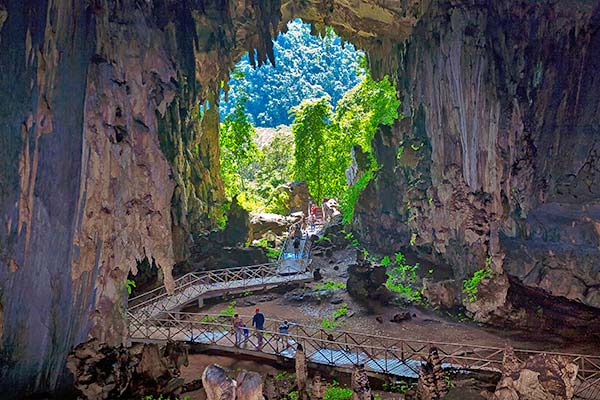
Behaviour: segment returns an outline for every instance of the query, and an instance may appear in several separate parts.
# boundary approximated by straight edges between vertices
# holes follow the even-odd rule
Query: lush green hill
[[[300,104],[303,99],[319,97],[328,94],[334,107],[344,94],[362,80],[365,72],[358,66],[363,53],[347,43],[343,45],[341,39],[330,30],[325,37],[314,36],[310,35],[310,26],[298,20],[288,23],[288,33],[279,35],[274,44],[276,67],[269,65],[254,69],[246,56],[238,63],[230,81],[229,99],[226,103],[223,96],[220,106],[222,119],[231,113],[237,100],[243,96],[247,96],[246,109],[250,120],[254,126],[274,127],[281,124],[290,124],[292,120],[288,113],[291,108]]]

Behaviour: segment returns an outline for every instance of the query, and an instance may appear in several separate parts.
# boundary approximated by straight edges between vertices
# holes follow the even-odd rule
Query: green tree
[[[221,125],[219,142],[221,154],[220,158],[221,164],[221,173],[225,187],[226,195],[231,198],[245,190],[248,177],[248,167],[257,156],[258,150],[254,141],[255,129],[249,121],[245,112],[246,104],[246,97],[240,97],[236,103],[234,110],[225,119]]]
[[[323,198],[323,161],[330,149],[327,148],[325,138],[328,132],[330,122],[333,116],[332,108],[329,96],[324,96],[320,98],[303,100],[298,107],[291,108],[295,118],[292,124],[292,130],[295,140],[295,164],[294,175],[297,180],[302,180],[306,181],[312,196],[317,199]]]

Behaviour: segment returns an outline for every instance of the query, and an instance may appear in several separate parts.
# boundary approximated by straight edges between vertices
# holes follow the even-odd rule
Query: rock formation
[[[308,369],[306,357],[302,345],[298,344],[296,349],[295,360],[295,369],[296,383],[298,390],[298,392],[302,400],[308,400],[308,390],[307,386],[308,380]]]
[[[125,339],[125,280],[142,258],[155,259],[169,287],[173,263],[186,257],[193,233],[206,233],[222,218],[223,188],[219,177],[218,92],[235,62],[247,51],[258,66],[273,58],[271,38],[292,18],[301,17],[321,32],[327,24],[366,52],[374,78],[387,74],[397,82],[404,118],[376,134],[372,144],[380,169],[356,205],[356,228],[364,239],[388,252],[413,244],[420,257],[451,266],[458,281],[484,267],[487,257],[499,277],[507,274],[508,290],[482,313],[488,322],[514,322],[507,311],[519,308],[519,293],[538,289],[553,299],[565,297],[573,314],[597,321],[600,302],[599,248],[599,120],[600,6],[595,2],[576,0],[569,2],[500,0],[491,2],[344,0],[185,1],[165,0],[43,0],[28,2],[0,0],[0,306],[1,346],[0,389],[12,395],[49,390],[65,382],[65,358],[71,348],[93,336],[116,346]]]
[[[543,354],[534,355],[524,362],[520,362],[515,356],[513,351],[510,347],[505,350],[503,362],[502,378],[498,383],[494,394],[484,394],[490,400],[537,400],[541,399],[554,400],[569,400],[573,398],[578,369],[577,365],[562,357]]]
[[[353,392],[352,400],[372,400],[373,397],[371,391],[369,380],[366,372],[363,365],[358,365],[353,367],[351,378],[351,388]]]
[[[381,265],[375,265],[365,259],[361,252],[357,250],[357,258],[355,264],[351,264],[348,268],[348,277],[346,287],[349,294],[356,300],[366,305],[372,310],[377,309],[379,305],[384,304],[388,301],[391,296],[388,289],[384,286],[387,280],[386,268]]]
[[[598,206],[600,181],[598,151],[600,132],[599,96],[600,82],[594,78],[599,67],[600,9],[597,3],[516,2],[500,0],[481,7],[450,2],[431,2],[414,27],[403,51],[398,73],[402,108],[407,117],[391,128],[381,130],[374,139],[375,152],[381,168],[377,177],[364,191],[356,207],[357,225],[364,239],[386,251],[411,246],[421,257],[438,264],[451,266],[456,280],[466,279],[490,260],[492,268],[500,274],[504,271],[525,286],[572,300],[571,308],[582,310],[581,304],[598,308],[599,272],[598,256],[600,239]],[[504,289],[505,299],[495,299],[497,309],[488,308],[485,320],[513,324],[509,294]]]
[[[122,346],[110,346],[93,339],[79,345],[69,354],[67,365],[74,378],[74,388],[86,400],[101,400],[119,398],[137,398],[149,393],[168,395],[178,392],[184,383],[180,376],[180,366],[187,365],[187,350],[183,345],[170,343],[161,349],[156,344],[137,344],[128,349]]]
[[[216,364],[212,364],[205,368],[202,377],[202,381],[206,394],[208,400],[263,400],[263,387],[261,375],[257,373],[243,370],[238,372],[235,379],[229,376],[231,372]]]
[[[433,347],[430,350],[426,363],[422,365],[419,375],[417,390],[417,397],[421,400],[441,400],[448,392],[448,387],[439,357],[437,348]]]

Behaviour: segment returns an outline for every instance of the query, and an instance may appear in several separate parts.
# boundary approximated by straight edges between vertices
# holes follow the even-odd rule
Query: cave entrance
[[[395,88],[387,77],[378,81],[373,79],[366,65],[365,54],[340,38],[330,26],[318,34],[308,25],[297,19],[289,22],[285,33],[280,33],[274,41],[275,66],[267,64],[255,69],[247,53],[236,65],[228,83],[223,85],[220,104],[220,166],[227,199],[231,201],[235,198],[242,207],[253,212],[266,212],[286,215],[298,211],[297,204],[290,204],[291,192],[300,190],[309,193],[313,200],[320,202],[323,198],[336,198],[340,203],[345,222],[351,222],[358,195],[376,173],[378,166],[371,147],[373,136],[380,125],[392,125],[398,114],[399,104]]]

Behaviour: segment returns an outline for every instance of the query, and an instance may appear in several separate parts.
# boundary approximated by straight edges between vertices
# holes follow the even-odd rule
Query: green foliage
[[[279,248],[274,248],[269,245],[269,241],[265,238],[263,238],[256,242],[255,242],[257,246],[262,247],[266,249],[267,257],[272,260],[277,260],[279,257],[281,253],[281,249]]]
[[[280,372],[275,375],[275,380],[279,381],[283,380],[292,379],[293,377],[288,372],[284,371]]]
[[[487,265],[486,268],[476,271],[471,278],[463,281],[463,292],[465,295],[468,302],[473,302],[477,300],[478,286],[483,279],[489,278],[493,276],[493,272]]]
[[[343,303],[338,309],[334,311],[333,315],[334,319],[336,319],[347,315],[348,313],[348,307],[346,303]]]
[[[136,286],[136,284],[134,280],[128,279],[127,278],[126,283],[127,291],[129,295],[131,295],[133,290]]]
[[[403,394],[408,392],[411,388],[411,384],[401,380],[402,381],[391,382],[387,382],[383,383],[382,388],[384,391]]]
[[[257,148],[254,140],[255,130],[245,114],[247,98],[243,96],[238,99],[232,112],[226,116],[222,124],[221,123],[219,142],[221,153],[221,173],[225,186],[226,195],[230,198],[245,190],[247,179],[247,169],[257,155]]]
[[[344,289],[346,288],[346,284],[342,282],[326,281],[322,283],[315,286],[316,290],[329,290]]]
[[[336,381],[334,381],[328,385],[325,391],[324,395],[323,400],[347,400],[352,398],[353,393],[351,389],[345,388],[340,387]]]
[[[379,168],[377,161],[371,153],[371,142],[379,125],[391,125],[398,116],[399,102],[396,97],[396,90],[386,77],[380,81],[374,81],[368,73],[365,79],[345,94],[338,104],[334,115],[328,97],[306,100],[293,110],[295,117],[292,128],[296,142],[296,150],[295,178],[307,181],[311,194],[316,198],[327,196],[335,197],[340,199],[345,224],[351,222],[354,214],[354,208],[359,195],[372,179]],[[351,149],[356,145],[367,154],[368,166],[361,166],[363,170],[357,182],[349,188],[346,185],[345,171],[351,162]]]
[[[342,218],[342,223],[347,224],[352,223],[354,217],[355,207],[358,200],[359,194],[363,191],[373,178],[374,174],[374,169],[369,169],[359,178],[355,184],[350,187],[344,192],[341,200]]]
[[[456,385],[453,379],[452,373],[449,371],[445,371],[444,378],[446,382],[448,388],[451,388],[449,389],[456,387]]]
[[[400,252],[395,253],[395,266],[387,273],[388,277],[386,283],[386,287],[392,291],[400,294],[405,298],[411,301],[417,301],[421,299],[420,291],[414,288],[417,278],[416,272],[419,268],[419,264],[411,265],[407,264],[404,255]]]
[[[331,242],[331,238],[325,235],[321,235],[315,242],[317,244],[327,241],[327,242]]]
[[[239,97],[248,94],[248,113],[255,126],[271,127],[291,123],[287,111],[300,103],[303,99],[321,97],[327,94],[331,97],[334,105],[339,101],[346,91],[356,85],[364,75],[364,68],[359,68],[359,57],[363,54],[350,44],[344,44],[331,28],[325,29],[320,37],[311,35],[311,26],[299,20],[288,22],[288,31],[275,39],[273,49],[277,66],[265,65],[259,68],[253,68],[247,55],[238,63],[230,79],[229,101],[220,103],[221,114],[223,118],[230,113]]]
[[[415,246],[416,242],[417,235],[415,234],[417,233],[412,233],[411,236],[410,243],[409,241],[410,246]]]
[[[236,301],[234,300],[229,303],[227,308],[220,313],[221,316],[232,317],[235,313],[235,311]]]
[[[329,124],[333,116],[332,108],[328,95],[320,98],[303,100],[300,105],[292,109],[294,120],[292,124],[292,130],[295,140],[295,171],[294,175],[296,179],[306,181],[313,198],[321,199],[324,193],[325,177],[325,171],[327,167],[324,159],[330,149],[326,147],[325,137],[329,129]]]
[[[298,391],[293,391],[289,393],[288,392],[287,396],[280,400],[299,400],[300,398]]]
[[[384,256],[381,261],[380,264],[386,267],[387,267],[391,265],[391,261],[389,256]]]
[[[327,318],[324,318],[322,321],[321,325],[323,329],[327,330],[331,330],[334,329],[335,325],[335,323],[334,321]]]

